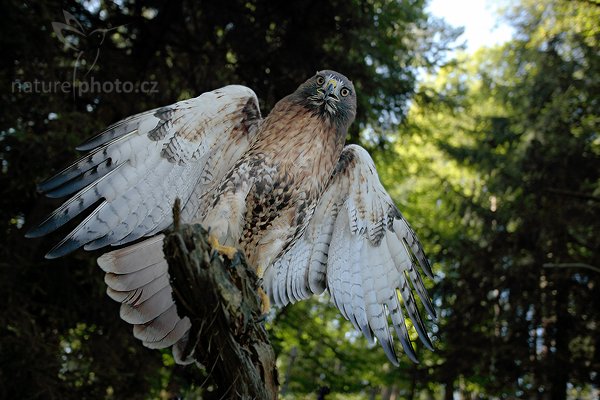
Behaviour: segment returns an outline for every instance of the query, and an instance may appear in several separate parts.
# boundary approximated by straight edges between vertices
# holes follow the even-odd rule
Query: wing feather
[[[72,165],[38,185],[38,190],[51,197],[72,196],[39,225],[27,233],[28,237],[38,237],[54,231],[86,211],[91,211],[70,233],[47,254],[47,258],[59,257],[81,247],[91,251],[109,245],[121,245],[146,236],[151,238],[105,254],[97,260],[104,273],[108,296],[121,303],[120,312],[122,319],[132,324],[134,336],[151,348],[164,348],[172,345],[176,362],[185,364],[191,361],[189,354],[185,354],[190,321],[177,315],[169,280],[168,267],[163,254],[163,235],[156,235],[172,223],[171,209],[176,197],[182,201],[182,221],[191,222],[202,214],[202,199],[249,147],[254,140],[261,118],[258,101],[253,91],[243,86],[228,86],[175,104],[141,113],[115,123],[77,148],[88,153]],[[281,288],[282,300],[290,298],[289,286]],[[302,276],[290,275],[292,290],[295,282],[304,280]]]
[[[348,218],[338,218],[334,225],[334,228],[329,249],[329,255],[327,276],[327,284],[331,293],[331,298],[334,303],[340,310],[346,319],[348,317],[343,306],[342,283],[342,271],[347,267],[349,260],[350,235],[346,234],[345,223]]]
[[[367,245],[366,241],[353,239],[353,244],[358,250],[353,261],[352,271],[353,275],[352,290],[354,317],[359,328],[369,343],[374,343],[373,332],[368,320],[367,309],[366,287],[363,283],[363,260],[366,259],[366,249]]]
[[[327,287],[333,302],[343,315],[370,341],[375,337],[392,363],[399,365],[390,328],[390,323],[406,354],[412,361],[418,362],[409,336],[404,311],[409,317],[421,340],[427,348],[432,349],[432,343],[427,334],[425,324],[420,315],[413,291],[417,294],[428,314],[435,318],[435,312],[420,275],[415,267],[419,265],[424,273],[432,277],[431,267],[415,234],[401,214],[379,181],[373,161],[365,150],[358,146],[350,145],[345,148],[327,187],[320,199],[313,216],[302,237],[268,268],[265,277],[265,288],[276,304],[282,305],[307,297],[312,293],[320,294]],[[304,282],[297,282],[298,277],[303,277]],[[289,277],[295,280],[290,284]]]
[[[171,208],[176,197],[185,205],[197,206],[198,202],[189,201],[192,195],[199,197],[211,187],[203,179],[207,160],[218,160],[218,170],[211,170],[212,179],[222,175],[239,154],[249,147],[260,119],[257,98],[250,89],[242,86],[228,86],[192,99],[133,116],[112,126],[78,148],[90,152],[72,165],[38,186],[39,191],[55,197],[76,193],[37,227],[28,232],[29,237],[43,236],[62,226],[96,203],[101,202],[67,237],[48,253],[47,258],[59,257],[85,245],[90,250],[109,245],[118,245],[160,232],[171,224]],[[188,218],[195,217],[197,208],[181,214]]]

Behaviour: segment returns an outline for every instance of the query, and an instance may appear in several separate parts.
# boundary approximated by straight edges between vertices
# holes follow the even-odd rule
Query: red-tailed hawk
[[[281,306],[327,291],[343,315],[371,341],[376,337],[393,363],[398,364],[389,328],[390,321],[408,357],[417,362],[405,322],[404,307],[425,347],[432,347],[412,293],[416,291],[429,315],[436,316],[416,266],[432,277],[430,266],[414,233],[380,183],[371,156],[356,144],[343,147],[348,128],[355,118],[356,94],[352,82],[335,71],[321,71],[299,86],[295,92],[279,101],[268,116],[262,119],[255,93],[245,86],[227,86],[175,104],[138,114],[115,124],[77,148],[89,153],[71,166],[39,185],[39,190],[51,197],[72,196],[27,236],[42,236],[60,227],[94,204],[100,204],[62,241],[47,254],[48,258],[59,257],[83,246],[87,250],[127,244],[144,237],[150,238],[100,256],[98,263],[105,272],[108,296],[122,303],[121,318],[134,325],[134,335],[151,349],[172,346],[176,361],[184,364],[181,354],[191,322],[177,315],[163,252],[161,232],[172,224],[171,208],[176,198],[182,199],[182,222],[199,223],[207,227],[222,250],[227,246],[240,248],[263,279],[263,286],[273,302]]]

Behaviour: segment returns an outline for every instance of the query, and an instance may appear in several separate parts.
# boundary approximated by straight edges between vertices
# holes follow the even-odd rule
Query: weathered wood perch
[[[199,225],[178,225],[177,204],[174,212],[175,228],[165,237],[164,252],[169,265],[169,272],[179,315],[189,317],[192,323],[189,342],[185,352],[206,367],[217,389],[214,395],[218,398],[271,400],[277,398],[278,386],[274,352],[262,322],[260,300],[258,295],[259,279],[240,253],[231,261],[216,254],[207,242],[207,231]]]

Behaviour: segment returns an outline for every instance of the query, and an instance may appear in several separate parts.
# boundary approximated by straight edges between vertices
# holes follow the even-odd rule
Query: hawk
[[[82,247],[87,250],[130,244],[101,256],[97,263],[106,272],[107,294],[121,304],[120,318],[133,325],[133,334],[149,348],[172,348],[177,363],[191,362],[181,355],[192,323],[177,314],[163,251],[163,231],[172,225],[171,207],[177,197],[182,201],[181,221],[201,224],[210,230],[212,244],[223,254],[234,248],[240,249],[262,278],[263,287],[272,302],[280,307],[328,291],[339,311],[372,343],[376,337],[392,364],[399,365],[390,330],[390,323],[410,360],[417,361],[405,321],[405,311],[426,348],[433,349],[415,299],[414,292],[433,319],[436,315],[417,267],[432,278],[431,267],[416,236],[380,182],[374,164],[366,150],[356,145],[345,146],[345,139],[356,112],[356,91],[351,81],[340,73],[328,70],[317,72],[289,95],[278,102],[266,118],[262,118],[255,93],[245,86],[231,85],[167,106],[135,115],[112,125],[77,148],[89,153],[37,187],[49,197],[72,196],[37,227],[27,233],[29,237],[38,237],[55,230],[94,205],[91,213],[45,256],[54,259]]]

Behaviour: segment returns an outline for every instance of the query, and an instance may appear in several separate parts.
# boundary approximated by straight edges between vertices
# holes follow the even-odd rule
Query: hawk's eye
[[[323,85],[325,82],[325,78],[322,76],[317,76],[316,81],[317,84],[319,85]]]
[[[350,90],[347,88],[342,88],[340,92],[341,96],[344,97],[348,96],[350,94]]]

